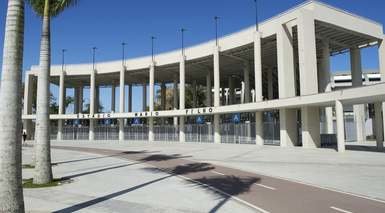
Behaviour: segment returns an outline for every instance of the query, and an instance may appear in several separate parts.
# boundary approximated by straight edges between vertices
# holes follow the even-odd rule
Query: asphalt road
[[[223,202],[218,204],[217,210],[229,199],[234,199],[252,208],[257,212],[265,212],[278,213],[285,212],[302,213],[317,212],[324,213],[328,212],[357,213],[385,213],[385,202],[351,194],[331,190],[308,185],[282,179],[271,177],[243,171],[237,169],[220,166],[202,162],[194,161],[187,159],[192,156],[185,156],[177,154],[169,155],[160,154],[155,152],[99,149],[79,147],[55,146],[53,148],[93,153],[132,160],[145,163],[152,166],[147,169],[153,172],[163,172],[178,176],[210,193],[214,193],[223,198]]]

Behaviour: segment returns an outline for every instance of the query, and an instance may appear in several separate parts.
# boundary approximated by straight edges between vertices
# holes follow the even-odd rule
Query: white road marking
[[[344,213],[354,213],[350,211],[349,211],[339,208],[332,206],[330,208],[337,211]]]
[[[276,188],[265,185],[261,184],[255,184],[255,185],[265,188],[272,190],[276,190]]]
[[[210,172],[220,175],[225,176],[225,174],[219,172],[213,171]]]

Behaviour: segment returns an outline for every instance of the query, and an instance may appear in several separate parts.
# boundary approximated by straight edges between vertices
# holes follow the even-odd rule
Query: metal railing
[[[179,141],[179,127],[176,125],[161,125],[157,126],[154,126],[154,140],[157,141],[174,142]]]
[[[148,136],[148,126],[144,125],[139,125],[137,126],[125,126],[124,129],[124,138],[125,140],[140,141],[147,141],[149,137]]]
[[[211,124],[186,124],[185,127],[184,132],[185,130],[185,138],[186,142],[192,142],[209,143],[213,143],[214,141],[214,132],[213,125]]]

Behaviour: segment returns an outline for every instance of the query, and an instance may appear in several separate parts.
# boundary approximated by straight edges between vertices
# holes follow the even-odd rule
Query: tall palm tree
[[[67,8],[75,4],[78,0],[27,0],[38,15],[42,17],[42,28],[40,52],[40,69],[38,77],[37,94],[37,100],[35,138],[35,172],[33,180],[33,183],[38,184],[45,184],[52,181],[51,154],[50,147],[49,114],[49,100],[50,96],[49,87],[49,82],[51,61],[50,46],[50,18],[58,15]]]
[[[24,0],[8,0],[8,6],[6,19],[4,45],[3,50],[3,58],[0,100],[0,177],[0,212],[24,212],[24,207],[22,185],[21,162],[21,133],[22,129],[21,120],[21,93],[20,89],[22,84],[21,78],[22,70],[24,32]]]

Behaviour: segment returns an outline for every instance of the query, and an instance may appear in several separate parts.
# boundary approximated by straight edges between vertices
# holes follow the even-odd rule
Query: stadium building
[[[211,41],[187,48],[159,54],[152,56],[97,63],[61,65],[52,66],[50,81],[59,87],[59,98],[58,111],[49,116],[52,121],[51,138],[59,140],[127,140],[228,143],[275,144],[283,147],[288,146],[319,147],[337,142],[338,151],[344,152],[349,132],[346,121],[348,117],[352,117],[351,125],[356,135],[354,141],[362,142],[367,141],[369,131],[377,142],[377,148],[383,147],[384,121],[382,114],[385,98],[385,46],[383,28],[381,24],[317,1],[309,1],[250,28]],[[26,73],[25,82],[24,107],[24,128],[31,140],[34,134],[34,99],[39,71],[39,66],[34,66]],[[378,49],[379,67],[378,72],[367,74],[362,71],[361,50],[369,47]],[[330,70],[330,57],[347,52],[350,54],[351,71],[344,74],[333,75]],[[66,114],[66,92],[73,90],[73,112]],[[111,101],[111,110],[107,111],[100,109],[100,99]],[[142,98],[133,98],[133,87],[142,89]],[[142,105],[140,112],[133,112],[132,107],[135,101],[140,101]],[[100,97],[101,89],[110,91],[108,97]],[[187,100],[187,92],[191,92],[192,100]],[[371,118],[371,126],[365,123]]]

